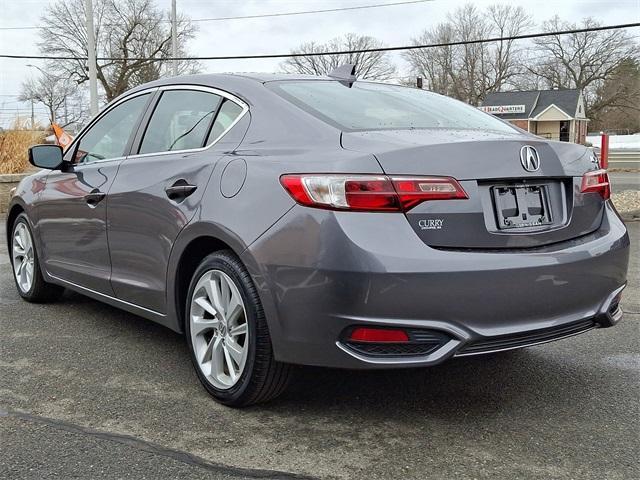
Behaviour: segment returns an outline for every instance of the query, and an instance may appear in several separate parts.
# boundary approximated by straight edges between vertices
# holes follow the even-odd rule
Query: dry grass
[[[45,135],[45,131],[32,130],[27,128],[27,122],[18,119],[10,129],[0,133],[0,174],[21,173],[29,169],[30,165],[28,161],[28,148],[33,145],[43,142]]]

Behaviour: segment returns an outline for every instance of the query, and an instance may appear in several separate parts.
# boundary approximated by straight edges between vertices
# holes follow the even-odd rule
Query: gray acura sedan
[[[617,323],[621,317],[620,300],[626,280],[630,238],[611,202],[608,176],[588,149],[579,145],[542,140],[463,103],[422,90],[355,80],[350,66],[325,77],[277,75],[202,75],[165,79],[137,87],[113,101],[89,123],[66,150],[47,144],[30,148],[30,162],[44,169],[23,180],[12,198],[7,219],[8,244],[19,295],[31,303],[55,300],[65,287],[149,319],[185,334],[195,369],[206,390],[224,405],[243,406],[272,399],[285,389],[294,364],[361,369],[430,366],[454,357],[507,350],[547,342]]]

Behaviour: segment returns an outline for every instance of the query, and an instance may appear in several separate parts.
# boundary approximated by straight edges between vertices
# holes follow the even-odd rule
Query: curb
[[[9,183],[18,182],[30,174],[31,173],[14,173],[12,174],[0,174],[0,183]]]
[[[620,215],[623,220],[623,221],[627,222],[636,221],[640,221],[640,209],[636,209],[624,212],[619,212]]]
[[[9,194],[12,189],[19,184],[20,181],[27,176],[33,173],[32,171],[22,173],[4,174],[0,174],[0,214],[5,213],[8,207],[9,201],[10,199]]]

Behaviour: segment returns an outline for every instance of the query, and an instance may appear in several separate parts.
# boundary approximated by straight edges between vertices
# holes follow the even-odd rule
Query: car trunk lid
[[[530,248],[571,239],[590,233],[598,228],[602,220],[603,202],[599,194],[579,192],[583,173],[598,168],[584,147],[569,143],[549,142],[527,134],[445,129],[387,130],[343,133],[342,148],[370,153],[376,157],[385,173],[391,176],[445,176],[457,179],[470,197],[464,200],[441,200],[425,202],[408,211],[406,216],[417,235],[428,245],[438,248],[474,248],[479,249]],[[524,169],[532,146],[539,160],[538,168]],[[521,162],[521,151],[525,158]]]

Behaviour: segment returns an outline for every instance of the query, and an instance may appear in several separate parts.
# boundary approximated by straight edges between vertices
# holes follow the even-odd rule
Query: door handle
[[[187,197],[197,190],[197,186],[188,184],[186,181],[181,179],[177,181],[171,186],[165,188],[165,192],[167,196],[170,200],[174,200],[178,201],[183,199]]]
[[[106,194],[102,192],[97,189],[93,189],[90,193],[84,196],[84,198],[86,202],[90,207],[94,207],[101,201],[105,198]]]

